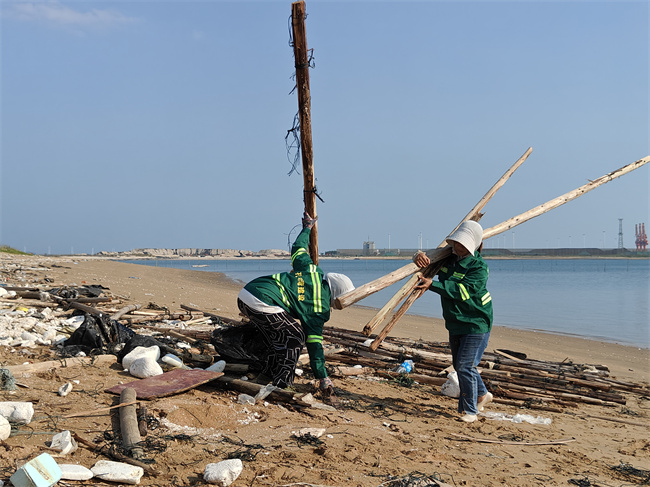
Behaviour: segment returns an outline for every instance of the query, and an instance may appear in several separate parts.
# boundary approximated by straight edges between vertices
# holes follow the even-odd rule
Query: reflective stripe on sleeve
[[[462,300],[464,301],[469,299],[470,297],[470,296],[466,288],[463,284],[459,284],[459,288]]]
[[[271,276],[274,279],[280,290],[283,303],[288,306],[290,306],[290,303],[288,298],[286,294],[286,291],[279,278],[281,274],[275,274]]]
[[[323,339],[323,337],[319,335],[308,335],[306,341],[306,343],[322,343]]]
[[[293,261],[300,255],[304,254],[308,254],[308,253],[307,249],[303,248],[299,248],[292,254],[291,258],[291,262],[293,266]]]
[[[486,294],[482,296],[482,305],[484,306],[490,302],[491,302],[492,299],[490,293],[488,292],[486,292]]]

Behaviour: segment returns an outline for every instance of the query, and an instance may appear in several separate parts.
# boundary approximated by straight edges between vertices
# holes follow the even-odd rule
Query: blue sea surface
[[[490,272],[488,288],[493,298],[495,325],[527,330],[535,330],[650,348],[650,259],[487,259]],[[290,270],[290,260],[267,259],[197,260],[132,260],[127,262],[147,265],[223,273],[243,284],[259,276]],[[373,259],[324,259],[318,263],[324,271],[345,273],[358,286],[374,280],[408,264],[411,260]],[[438,295],[427,292],[410,307],[409,314],[442,318],[442,312]],[[395,294],[405,281],[401,282],[359,301],[357,305],[380,308]]]

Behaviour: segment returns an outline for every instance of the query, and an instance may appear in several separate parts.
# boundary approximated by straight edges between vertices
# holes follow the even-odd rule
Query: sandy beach
[[[556,412],[528,410],[494,403],[489,410],[510,415],[529,414],[550,419],[550,425],[485,419],[469,425],[456,421],[456,400],[440,394],[440,387],[421,384],[406,388],[389,380],[337,377],[334,382],[341,398],[354,398],[356,406],[332,411],[293,408],[277,403],[246,405],[237,404],[238,392],[207,384],[180,394],[147,401],[147,411],[165,424],[149,435],[162,438],[167,448],[152,455],[157,474],[145,474],[140,485],[203,485],[202,472],[206,464],[225,459],[237,450],[250,452],[235,486],[420,486],[434,483],[416,483],[419,474],[452,485],[480,486],[595,485],[639,485],[650,480],[649,394],[628,394],[624,405],[582,404]],[[3,285],[41,287],[103,285],[119,303],[153,304],[175,310],[187,305],[238,321],[236,297],[242,285],[216,273],[145,266],[94,258],[1,256]],[[107,413],[63,419],[66,414],[101,409],[115,404],[116,396],[103,392],[105,387],[134,380],[118,366],[77,368],[63,367],[16,378],[28,386],[13,393],[2,391],[2,401],[30,400],[35,402],[36,418],[60,418],[53,423],[43,420],[30,424],[30,430],[41,432],[68,429],[95,441],[114,426],[115,417]],[[535,360],[604,365],[615,379],[647,387],[650,377],[650,350],[552,334],[494,327],[488,348],[515,351]],[[48,435],[28,435],[23,432],[3,441],[0,480],[6,480],[20,464],[47,449]],[[436,342],[448,339],[441,320],[407,315],[401,319],[390,336]],[[356,306],[334,312],[328,325],[345,330],[360,331],[377,310]],[[56,359],[49,346],[29,350],[7,347],[0,350],[0,367]],[[301,444],[291,433],[305,427],[325,428],[326,434],[318,444]],[[82,447],[64,461],[91,466],[97,455]],[[73,378],[81,382],[67,398],[57,396],[57,387]],[[298,378],[295,387],[299,392],[314,388],[308,378]],[[188,437],[173,437],[180,431]],[[13,305],[3,300],[4,309]]]

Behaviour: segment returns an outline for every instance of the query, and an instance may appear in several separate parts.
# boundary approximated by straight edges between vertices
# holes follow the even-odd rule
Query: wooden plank
[[[124,384],[119,384],[104,390],[105,392],[119,394],[127,387],[133,388],[136,392],[137,399],[152,399],[158,397],[164,397],[183,392],[194,388],[223,376],[223,373],[197,369],[188,370],[184,369],[174,369],[160,375],[138,380]]]

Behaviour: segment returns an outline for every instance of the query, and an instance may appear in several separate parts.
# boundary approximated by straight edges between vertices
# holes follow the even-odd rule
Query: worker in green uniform
[[[275,387],[286,388],[293,384],[296,365],[303,346],[306,345],[313,374],[319,381],[319,388],[328,395],[333,394],[333,384],[327,373],[322,341],[323,326],[330,318],[330,309],[337,297],[354,289],[352,281],[344,274],[332,273],[324,274],[320,267],[314,264],[308,252],[309,236],[315,220],[305,213],[302,220],[303,228],[293,244],[291,252],[292,271],[256,278],[245,285],[238,297],[238,305],[242,314],[248,317],[258,330],[267,350],[264,368],[254,381],[265,384],[271,382]]]
[[[458,412],[462,413],[461,420],[470,423],[476,421],[477,415],[493,399],[492,395],[485,387],[477,368],[488,342],[493,320],[493,312],[491,296],[487,289],[488,266],[481,256],[483,230],[479,223],[470,220],[462,223],[446,240],[452,248],[453,255],[443,265],[437,275],[438,280],[422,277],[415,289],[430,290],[440,295],[445,326],[448,331],[453,365],[457,373],[460,389]],[[414,262],[420,267],[425,268],[431,263],[425,253],[419,252],[414,257]]]

